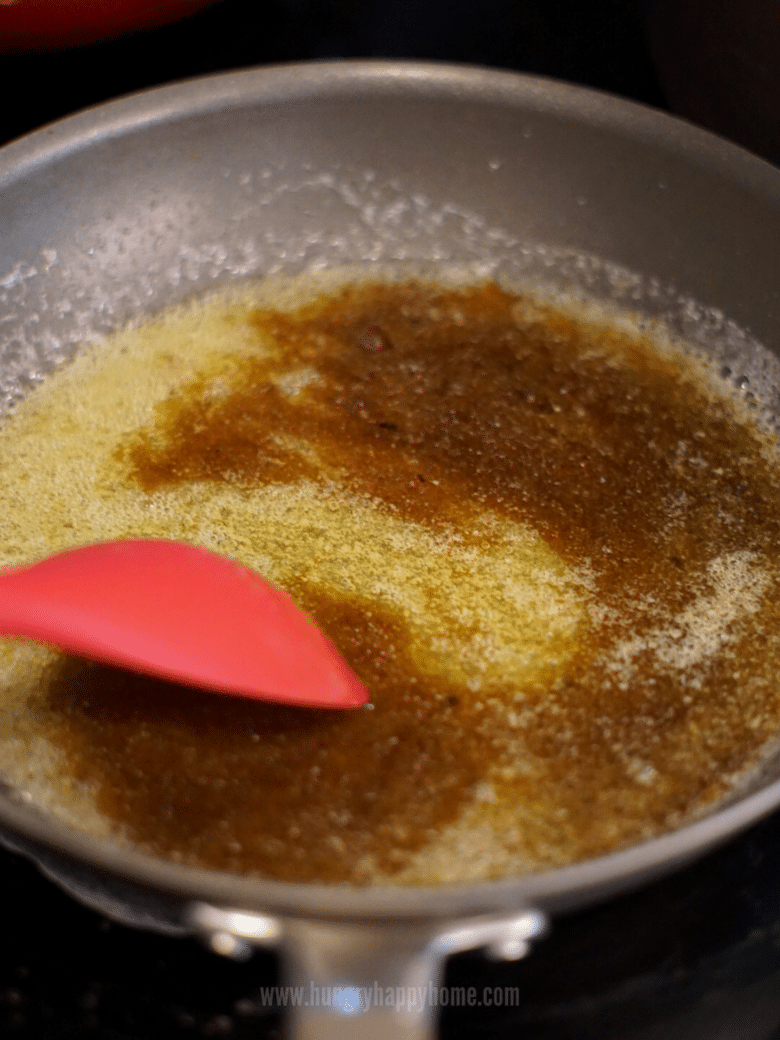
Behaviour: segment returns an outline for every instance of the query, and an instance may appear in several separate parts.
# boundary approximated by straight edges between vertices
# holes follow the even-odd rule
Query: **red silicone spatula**
[[[0,633],[44,642],[89,659],[227,694],[303,706],[337,708],[356,707],[367,703],[368,693],[327,637],[299,605],[272,583],[230,558],[190,545],[165,540],[129,540],[94,544],[61,553],[24,568],[0,573]]]

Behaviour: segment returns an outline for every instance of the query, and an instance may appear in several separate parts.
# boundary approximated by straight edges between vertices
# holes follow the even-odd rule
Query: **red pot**
[[[52,50],[88,45],[170,22],[191,14],[211,4],[215,0],[0,0],[0,51]]]

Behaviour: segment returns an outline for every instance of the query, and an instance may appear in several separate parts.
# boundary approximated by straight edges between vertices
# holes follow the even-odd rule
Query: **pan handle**
[[[216,952],[241,957],[258,945],[278,948],[283,963],[279,1003],[287,1008],[286,1033],[289,1040],[364,1040],[369,1036],[378,1040],[430,1040],[435,1036],[438,1008],[449,1001],[449,992],[441,988],[445,960],[449,955],[483,947],[494,959],[517,960],[528,954],[530,942],[547,932],[547,919],[537,910],[527,910],[508,916],[486,916],[445,923],[431,920],[389,921],[378,919],[367,921],[321,920],[309,918],[282,918],[222,909],[201,903],[191,906],[190,922]],[[470,1003],[471,990],[457,995]]]

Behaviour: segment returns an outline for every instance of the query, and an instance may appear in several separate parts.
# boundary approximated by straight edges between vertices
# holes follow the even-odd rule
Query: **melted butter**
[[[142,849],[183,862],[295,880],[409,883],[491,877],[575,861],[676,826],[724,793],[779,728],[780,700],[776,691],[778,478],[760,434],[682,358],[663,354],[648,339],[578,320],[491,285],[451,289],[415,283],[354,285],[295,309],[215,306],[199,331],[185,325],[142,332],[166,344],[152,355],[156,395],[134,409],[119,400],[127,385],[116,377],[114,427],[100,464],[88,473],[107,520],[88,517],[101,535],[169,534],[234,552],[285,586],[326,629],[372,692],[372,709],[347,713],[296,711],[202,694],[58,657],[49,663],[21,732],[45,741],[115,830]],[[83,528],[86,511],[48,499],[37,520],[39,537],[65,515]],[[180,366],[186,338],[200,339],[195,373]]]

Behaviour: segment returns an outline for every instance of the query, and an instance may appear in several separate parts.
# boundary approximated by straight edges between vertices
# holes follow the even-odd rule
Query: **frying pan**
[[[582,293],[657,319],[709,352],[772,411],[778,402],[773,354],[780,354],[780,172],[732,145],[665,115],[588,90],[515,74],[441,65],[350,62],[268,68],[182,83],[85,111],[6,147],[0,155],[0,390],[6,408],[83,343],[135,317],[236,279],[353,263],[459,263],[485,275],[504,275],[541,293]],[[354,998],[377,984],[403,991],[437,985],[448,954],[484,946],[494,958],[520,958],[557,913],[601,900],[673,871],[780,805],[778,753],[726,804],[689,826],[617,853],[571,867],[494,883],[402,889],[287,884],[177,866],[77,832],[46,815],[12,784],[0,792],[0,820],[7,838],[79,897],[123,918],[122,899],[136,900],[138,922],[201,933],[218,952],[240,956],[255,944],[279,948],[288,985],[327,987],[346,998],[291,1010],[287,1026],[295,1037],[392,1036],[420,1039],[434,1031],[434,1008],[422,1000],[360,1007]],[[144,916],[144,899],[157,910]]]

